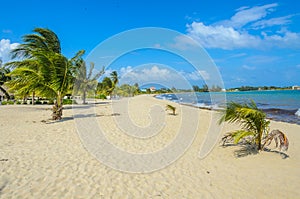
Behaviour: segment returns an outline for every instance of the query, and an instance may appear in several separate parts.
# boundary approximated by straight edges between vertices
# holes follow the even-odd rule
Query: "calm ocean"
[[[248,102],[252,100],[256,102],[257,106],[265,112],[266,112],[268,118],[279,121],[300,124],[300,90],[278,90],[274,91],[254,91],[232,92],[224,92],[196,93],[196,95],[192,93],[188,93],[168,94],[157,95],[156,98],[169,100],[174,101],[180,103],[185,103],[190,104],[197,107],[204,108],[208,108],[217,109],[224,106],[224,102],[228,102],[232,101],[241,103],[242,102]]]

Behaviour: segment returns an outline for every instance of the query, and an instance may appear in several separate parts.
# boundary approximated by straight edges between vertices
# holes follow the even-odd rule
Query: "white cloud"
[[[232,56],[228,57],[229,58],[234,58],[243,57],[247,55],[246,53],[237,53],[239,54],[230,55]]]
[[[241,67],[247,70],[255,70],[256,68],[256,67],[245,65],[244,65]]]
[[[262,28],[277,26],[279,25],[284,26],[290,23],[290,19],[292,15],[281,17],[266,19],[262,19],[275,10],[273,9],[279,5],[275,3],[261,6],[256,6],[251,8],[243,7],[237,10],[237,13],[228,20],[224,20],[210,25],[206,25],[202,22],[192,22],[191,24],[187,24],[187,35],[191,37],[207,48],[219,48],[227,50],[246,48],[251,49],[249,48],[263,49],[275,47],[282,48],[293,48],[297,49],[300,48],[300,33],[289,31],[282,26],[280,31],[275,31],[266,33]],[[185,40],[179,40],[177,46],[184,46]],[[249,32],[248,29],[252,30],[255,29],[256,35],[253,31]]]
[[[208,72],[207,74],[207,71],[202,70],[200,71],[196,71],[190,72],[180,71],[180,74],[188,80],[198,81],[201,80],[205,80],[205,81],[210,79],[210,76]]]
[[[197,74],[192,74],[184,72],[180,72],[166,66],[162,65],[153,64],[153,65],[148,64],[143,66],[133,67],[131,66],[123,67],[119,70],[120,72],[120,84],[129,83],[127,84],[132,84],[137,83],[140,85],[142,85],[150,83],[154,83],[163,85],[170,88],[174,86],[178,88],[188,88],[192,86],[187,81],[197,77]],[[207,75],[205,72],[202,72],[204,76]],[[198,76],[199,78],[199,73]]]
[[[190,49],[194,47],[198,47],[199,43],[198,45],[195,39],[194,41],[194,39],[187,36],[178,36],[174,38],[174,44],[170,44],[171,47],[176,49],[183,50]]]
[[[282,31],[284,32],[279,32],[276,34],[270,35],[264,34],[264,41],[266,44],[266,46],[270,47],[287,48],[294,48],[299,49],[300,47],[300,33],[298,33],[287,31]]]
[[[205,47],[210,48],[220,48],[224,49],[247,48],[255,48],[259,46],[261,41],[259,37],[251,35],[244,31],[238,31],[231,27],[227,27],[220,25],[215,26],[211,25],[206,26],[201,22],[198,23],[196,22],[191,23],[193,24],[187,25],[187,29],[188,35],[197,41]]]
[[[152,81],[166,81],[171,79],[171,71],[168,69],[159,67],[156,65],[155,65],[148,67],[142,66],[144,67],[138,67],[134,68],[130,66],[120,68],[120,76],[122,80],[129,81],[147,82]]]
[[[105,71],[103,75],[102,74],[101,78],[105,77],[109,77],[110,75],[113,71],[112,69],[108,68],[109,69],[105,69]],[[99,72],[99,70],[97,70],[93,69],[97,72]]]
[[[3,29],[5,30],[2,30],[2,32],[8,34],[12,33],[12,30],[7,29]]]
[[[253,55],[255,56],[250,56],[245,59],[246,62],[252,64],[264,64],[273,63],[279,60],[280,58],[281,57],[273,56],[257,55]]]
[[[238,77],[232,79],[233,82],[242,83],[246,82],[246,79]]]
[[[10,60],[10,51],[15,48],[20,44],[18,43],[11,43],[9,39],[1,39],[0,42],[0,59],[2,59],[3,63],[4,63]]]
[[[247,7],[242,7],[236,10],[238,12],[233,16],[232,16],[230,20],[227,20],[219,22],[221,24],[225,26],[237,28],[239,28],[251,22],[252,22],[256,21],[265,17],[274,10],[274,8],[278,6],[277,2],[272,4],[269,4],[261,6],[256,6],[251,8]]]
[[[292,15],[288,15],[288,16],[279,17],[275,18],[270,18],[272,19],[258,21],[252,24],[251,26],[255,29],[262,29],[264,28],[273,26],[278,25],[286,25],[290,23],[291,23],[290,17],[291,19]]]
[[[122,67],[120,70],[120,75],[121,77],[125,75],[127,75],[127,73],[129,73],[133,71],[133,70],[132,66],[128,66],[126,67]]]
[[[153,47],[156,48],[162,48],[161,44],[157,43],[156,45],[155,43]]]

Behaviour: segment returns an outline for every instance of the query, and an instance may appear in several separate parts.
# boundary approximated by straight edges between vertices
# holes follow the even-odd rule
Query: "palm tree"
[[[113,84],[112,87],[111,92],[108,94],[111,95],[112,93],[116,88],[119,81],[119,79],[118,75],[116,71],[114,71],[110,73],[110,78]]]
[[[11,71],[9,69],[2,66],[2,61],[0,58],[0,89],[4,94],[8,100],[10,99],[10,95],[9,94],[3,86],[5,82],[9,81],[10,79],[11,78],[6,75]]]
[[[114,84],[112,80],[108,77],[105,77],[102,82],[102,93],[103,91],[106,96],[110,96],[111,92],[112,93],[114,89]]]
[[[258,150],[263,150],[264,146],[269,144],[273,139],[277,144],[277,139],[284,141],[280,142],[280,148],[288,149],[288,141],[286,136],[282,132],[278,131],[272,131],[269,135],[269,127],[270,121],[266,121],[266,115],[261,109],[260,111],[253,100],[249,103],[240,104],[233,102],[228,103],[227,107],[223,114],[222,118],[220,119],[220,123],[226,121],[230,123],[237,123],[241,125],[242,129],[232,132],[226,134],[222,139],[224,144],[227,142],[232,142],[236,144],[242,141],[253,144],[257,147]]]
[[[113,83],[114,87],[118,84],[119,78],[118,80],[118,75],[116,71],[114,71],[110,73],[110,77]]]
[[[66,57],[61,54],[60,42],[56,34],[49,29],[37,28],[34,30],[35,34],[24,35],[23,39],[24,43],[19,45],[17,48],[12,51],[13,58],[18,57],[22,59],[19,61],[13,61],[6,64],[7,65],[14,69],[10,74],[13,80],[9,83],[14,90],[24,90],[36,93],[43,96],[56,98],[56,101],[53,110],[52,118],[56,120],[61,119],[63,103],[63,98],[67,93],[71,91],[75,78],[74,76],[77,70],[77,64],[84,52],[83,50],[78,52],[74,57],[68,60]]]
[[[176,107],[173,106],[168,104],[167,106],[166,104],[166,110],[171,110],[172,111],[172,115],[174,115],[175,117],[176,113]]]
[[[34,31],[39,34],[32,34],[24,35],[23,38],[24,44],[20,44],[15,49],[11,51],[12,59],[17,57],[23,59],[22,61],[13,61],[6,64],[12,68],[17,68],[24,67],[32,69],[38,72],[40,63],[37,57],[41,53],[49,52],[61,54],[61,49],[60,42],[56,34],[49,29],[39,28],[35,28]],[[35,92],[35,88],[31,86],[30,90],[29,88],[17,89],[22,87],[25,85],[19,85],[14,87],[20,95],[24,95],[28,93],[32,93],[32,104],[34,104]]]
[[[80,60],[78,64],[79,64],[78,72],[74,87],[74,93],[78,93],[78,92],[82,93],[83,103],[84,105],[86,102],[86,96],[88,91],[95,90],[97,86],[97,79],[105,73],[104,68],[103,66],[102,70],[94,74],[93,73],[94,67],[94,63],[91,62],[90,65],[89,71],[87,71],[87,69],[85,61],[81,60]]]

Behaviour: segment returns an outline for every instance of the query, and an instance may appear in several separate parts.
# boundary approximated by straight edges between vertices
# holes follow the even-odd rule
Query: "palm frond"
[[[41,28],[35,28],[34,31],[35,32],[39,33],[44,39],[48,49],[53,52],[57,53],[61,53],[61,48],[59,39],[55,33],[49,29]]]
[[[265,137],[263,146],[269,146],[274,139],[276,149],[278,146],[279,148],[279,149],[284,151],[288,150],[289,144],[288,138],[287,137],[284,133],[279,130],[274,130]]]
[[[236,130],[238,131],[230,132],[224,135],[222,139],[223,145],[227,144],[225,143],[234,142],[232,143],[237,144],[243,139],[245,141],[251,142],[253,140],[249,137],[251,137],[255,135],[255,132],[248,131],[242,130]]]
[[[73,65],[76,65],[76,62],[78,62],[78,60],[82,59],[82,56],[85,52],[85,50],[81,50],[77,52],[74,57],[71,58],[70,61]]]
[[[268,134],[269,128],[269,121],[266,120],[266,115],[263,111],[259,110],[254,101],[252,101],[248,103],[242,103],[242,104],[234,102],[232,102],[228,103],[227,107],[224,111],[219,123],[225,122],[226,121],[230,123],[235,123],[239,124],[242,128],[241,132],[243,131],[245,132],[249,132],[253,133],[248,135],[253,136],[253,137],[260,150],[261,148],[261,139],[263,136]],[[241,138],[237,136],[235,136],[235,138],[234,142],[238,142]],[[239,135],[243,137],[243,136],[244,135],[240,134]]]

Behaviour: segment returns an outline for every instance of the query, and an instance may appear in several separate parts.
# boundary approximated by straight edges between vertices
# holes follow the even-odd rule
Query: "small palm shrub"
[[[176,107],[173,106],[168,104],[167,106],[166,104],[166,110],[171,110],[172,111],[172,115],[176,115]]]
[[[263,111],[258,109],[254,101],[252,101],[249,103],[241,104],[233,102],[228,103],[227,107],[223,113],[223,115],[220,120],[220,124],[223,122],[235,123],[239,124],[242,128],[241,130],[237,130],[226,134],[222,137],[223,145],[227,143],[232,143],[236,144],[241,143],[247,143],[255,145],[258,150],[263,150],[265,146],[268,146],[274,139],[276,146],[280,149],[287,150],[289,145],[288,139],[284,133],[278,130],[274,130],[269,134],[269,127],[270,121],[266,121],[266,115]]]

